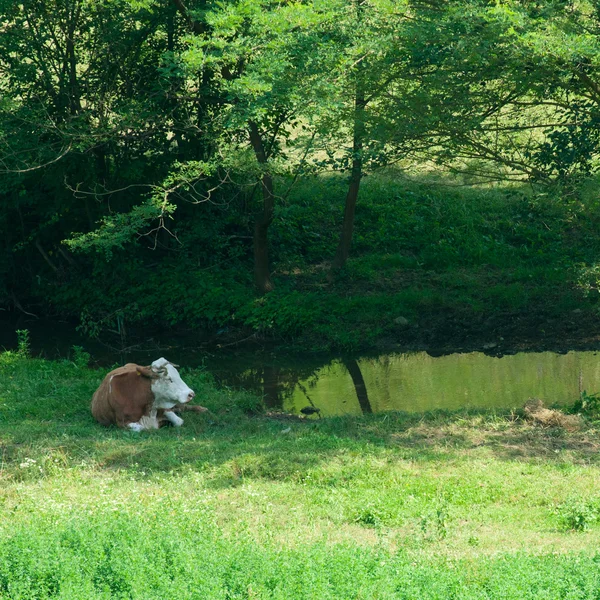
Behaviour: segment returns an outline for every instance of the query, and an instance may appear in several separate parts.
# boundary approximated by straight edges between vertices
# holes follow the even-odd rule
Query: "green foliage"
[[[290,344],[320,349],[369,347],[378,339],[399,334],[394,319],[401,316],[416,324],[440,312],[481,314],[507,310],[543,312],[556,316],[593,303],[596,271],[583,265],[594,264],[598,247],[593,195],[574,206],[548,195],[540,196],[512,187],[489,190],[447,191],[447,187],[406,179],[392,173],[366,178],[355,226],[356,254],[331,285],[327,282],[321,258],[334,252],[345,185],[342,178],[325,176],[298,185],[277,211],[283,216],[271,226],[277,286],[273,292],[257,298],[252,291],[250,249],[241,216],[212,206],[204,213],[188,212],[188,219],[175,230],[182,246],[165,233],[159,240],[172,245],[162,256],[139,249],[116,250],[108,263],[101,253],[82,258],[86,267],[69,275],[58,285],[45,285],[42,290],[58,312],[80,319],[82,330],[98,337],[111,330],[119,335],[133,327],[150,323],[166,327],[180,325],[244,333],[249,330]]]
[[[148,223],[158,219],[164,219],[165,215],[169,215],[175,208],[171,205],[162,210],[151,203],[146,203],[135,207],[128,213],[113,215],[103,218],[99,228],[85,234],[75,234],[74,238],[64,242],[71,250],[82,251],[88,251],[92,249],[102,253],[108,262],[112,257],[114,249],[122,249],[131,244],[132,240],[140,236],[142,232],[148,228]]]
[[[234,406],[245,414],[251,415],[255,415],[263,413],[265,409],[264,403],[262,399],[251,393],[243,392],[239,392],[234,395]]]
[[[88,367],[91,359],[91,356],[89,352],[85,351],[83,347],[76,345],[72,345],[73,355],[73,361],[76,366],[80,368],[84,368]]]
[[[447,533],[448,509],[446,503],[438,501],[433,509],[421,516],[420,523],[421,532],[426,539],[446,539]]]
[[[17,355],[21,358],[29,358],[31,354],[30,341],[30,334],[29,330],[25,329],[16,331],[17,337]]]
[[[6,234],[0,253],[0,303],[9,308],[43,304],[43,313],[80,319],[82,329],[95,336],[111,330],[123,338],[131,325],[185,326],[216,330],[241,328],[311,346],[352,349],[397,336],[394,318],[427,319],[444,312],[563,312],[598,302],[598,197],[594,177],[598,164],[598,12],[591,2],[494,3],[466,0],[459,2],[348,2],[286,3],[267,1],[159,3],[152,0],[13,2],[0,1],[4,35],[0,38],[0,229]],[[352,259],[331,284],[323,275],[335,250],[348,182],[332,173],[345,172],[359,159],[364,174],[356,213]],[[270,249],[277,292],[256,300],[252,284],[253,234],[257,218],[269,223]],[[436,175],[443,186],[411,182],[398,171],[382,173],[380,167],[397,162],[401,168]],[[528,181],[536,187],[453,189],[451,184]],[[264,177],[274,179],[273,210],[265,201]],[[442,179],[448,171],[461,173],[462,179]]]
[[[560,528],[565,531],[569,531],[582,532],[588,530],[590,526],[597,522],[600,517],[600,505],[597,499],[590,501],[586,501],[579,498],[576,497],[568,499],[562,504],[555,508]]]
[[[359,507],[352,516],[352,521],[363,526],[370,527],[377,527],[389,524],[391,520],[390,515],[386,507],[383,506],[379,503],[367,502],[367,503]]]
[[[589,415],[593,415],[597,414],[600,408],[600,394],[597,393],[593,394],[588,394],[587,391],[583,390],[580,395],[579,399],[574,404],[572,408],[572,412],[577,413],[581,413]]]
[[[415,597],[441,600],[455,594],[470,598],[502,597],[508,600],[550,599],[564,598],[567,590],[579,598],[592,599],[597,581],[597,557],[550,555],[536,557],[522,554],[480,559],[476,561],[410,558],[404,553],[318,542],[299,548],[262,547],[251,540],[238,536],[236,548],[221,535],[211,520],[195,509],[193,527],[185,517],[174,516],[169,520],[175,530],[162,523],[156,507],[147,513],[153,520],[141,516],[105,514],[92,517],[79,516],[70,523],[62,520],[50,526],[49,516],[27,532],[21,525],[2,539],[2,555],[7,558],[0,564],[2,586],[14,597],[63,598],[133,598],[203,598],[210,600],[221,598],[286,598],[293,600],[312,598],[316,594],[325,600],[357,597]],[[150,569],[147,556],[152,556]]]

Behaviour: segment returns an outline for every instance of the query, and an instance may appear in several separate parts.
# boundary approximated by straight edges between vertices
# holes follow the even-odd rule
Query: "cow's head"
[[[192,400],[195,395],[194,391],[185,384],[178,372],[175,366],[164,358],[160,358],[153,362],[150,368],[152,375],[152,380],[151,387],[154,397],[154,407],[168,409],[180,404],[184,404]]]

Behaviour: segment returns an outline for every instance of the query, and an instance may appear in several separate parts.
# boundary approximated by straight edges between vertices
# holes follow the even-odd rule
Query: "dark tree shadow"
[[[353,382],[358,400],[363,414],[371,414],[373,411],[369,399],[367,388],[361,371],[358,363],[356,359],[344,359],[343,363],[349,372]]]

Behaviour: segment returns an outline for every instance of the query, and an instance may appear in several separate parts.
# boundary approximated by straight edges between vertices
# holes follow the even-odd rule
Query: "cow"
[[[94,418],[104,426],[115,425],[121,428],[127,428],[137,432],[150,429],[157,429],[168,422],[177,427],[181,426],[184,420],[173,412],[188,409],[203,412],[208,409],[198,406],[184,406],[195,397],[195,392],[185,384],[178,372],[175,365],[161,357],[148,366],[141,366],[133,363],[129,363],[108,373],[92,397],[91,411]]]

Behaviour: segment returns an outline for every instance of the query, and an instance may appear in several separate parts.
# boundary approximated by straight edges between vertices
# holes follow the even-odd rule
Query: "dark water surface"
[[[120,343],[118,348],[90,340],[77,333],[71,325],[57,323],[47,324],[33,322],[20,327],[30,329],[32,353],[50,358],[72,358],[74,344],[90,353],[94,364],[107,367],[128,362],[147,364],[161,356],[186,367],[203,367],[213,375],[219,384],[249,390],[263,396],[267,407],[295,413],[312,411],[311,418],[395,410],[418,412],[436,409],[481,408],[519,408],[531,397],[542,399],[547,404],[572,405],[583,390],[590,394],[600,392],[600,354],[594,351],[546,352],[525,352],[497,357],[478,352],[456,353],[433,357],[426,352],[394,353],[367,357],[313,356],[296,356],[261,350],[238,351],[235,346],[210,352],[193,338],[168,336],[158,339],[151,338],[135,346]],[[17,346],[14,329],[0,323],[0,348],[12,349]]]

